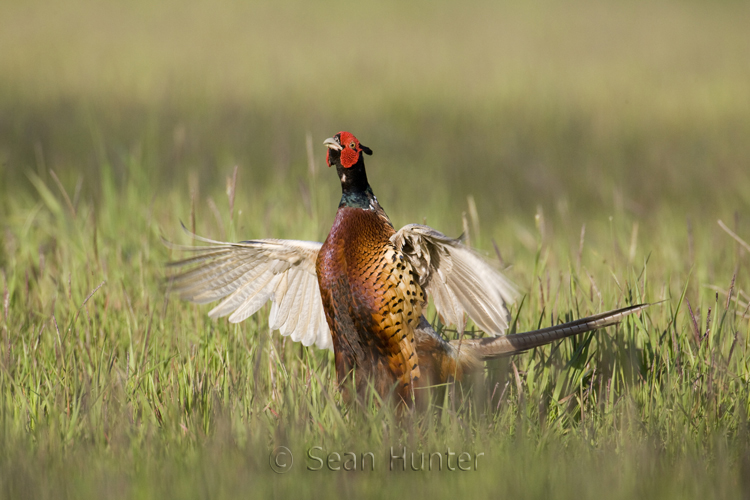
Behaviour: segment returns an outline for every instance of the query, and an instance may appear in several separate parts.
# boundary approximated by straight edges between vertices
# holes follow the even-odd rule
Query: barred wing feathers
[[[213,318],[228,316],[231,323],[240,322],[257,312],[270,299],[272,303],[269,319],[270,328],[307,346],[314,344],[321,349],[332,349],[332,338],[325,316],[315,269],[315,264],[321,244],[316,242],[269,239],[230,243],[198,238],[209,245],[201,246],[182,246],[169,244],[173,248],[192,253],[191,257],[167,264],[175,272],[168,277],[172,292],[183,299],[201,304],[223,300],[208,313]]]
[[[498,271],[493,268],[477,253],[457,240],[449,237],[427,226],[410,223],[391,236],[391,240],[410,262],[417,271],[421,284],[432,298],[436,308],[444,323],[464,327],[464,312],[485,332],[494,336],[504,334],[509,327],[509,316],[507,305],[515,301],[517,294],[516,287]]]

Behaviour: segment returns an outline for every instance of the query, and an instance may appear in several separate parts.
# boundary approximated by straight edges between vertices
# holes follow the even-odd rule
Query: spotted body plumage
[[[406,400],[411,399],[413,386],[419,382],[420,372],[414,332],[422,312],[425,297],[410,265],[391,243],[390,238],[395,232],[389,224],[384,224],[382,217],[376,210],[344,206],[339,209],[332,229],[318,254],[317,269],[322,300],[327,320],[332,332],[339,382],[344,383],[351,375],[358,390],[369,381],[376,381],[378,393],[386,394],[393,390],[397,396]]]

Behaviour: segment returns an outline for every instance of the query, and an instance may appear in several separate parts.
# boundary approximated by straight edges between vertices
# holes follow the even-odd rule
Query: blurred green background
[[[750,234],[750,7],[749,1],[441,1],[385,2],[0,0],[0,398],[0,497],[59,498],[275,497],[358,496],[495,496],[549,498],[735,498],[749,489],[750,338],[748,333],[748,253],[715,224],[719,218],[746,240]],[[209,237],[233,239],[272,237],[323,240],[339,201],[339,182],[325,166],[323,139],[347,129],[375,151],[367,161],[369,182],[396,226],[423,221],[452,236],[469,229],[470,242],[495,260],[494,240],[507,273],[525,293],[519,331],[640,301],[666,301],[623,326],[514,357],[513,365],[493,363],[476,392],[488,405],[460,399],[436,412],[401,421],[376,407],[360,413],[338,400],[329,353],[298,346],[268,332],[265,310],[237,326],[206,318],[206,308],[167,300],[160,285],[162,264],[171,256],[157,236],[186,241],[178,221]],[[275,475],[268,468],[268,451],[279,445],[388,453],[390,445],[433,451],[449,446],[488,453],[488,468],[472,476],[379,473],[371,476]],[[235,164],[238,168],[235,210],[225,195]]]
[[[480,214],[486,216],[565,206],[575,214],[614,210],[616,203],[640,217],[664,206],[695,213],[747,206],[750,195],[750,31],[748,2],[595,2],[431,1],[366,3],[278,1],[231,2],[167,1],[98,2],[75,0],[62,2],[4,1],[0,13],[0,153],[4,186],[29,185],[23,172],[54,169],[71,190],[81,175],[84,193],[91,195],[104,160],[121,179],[134,157],[146,167],[154,190],[170,188],[194,171],[202,185],[221,185],[235,163],[241,167],[240,188],[245,194],[294,180],[307,169],[305,134],[311,133],[319,168],[324,165],[321,141],[339,130],[350,130],[376,152],[369,164],[375,191],[388,207],[413,207],[412,197],[456,199],[461,207],[469,193],[475,196]]]

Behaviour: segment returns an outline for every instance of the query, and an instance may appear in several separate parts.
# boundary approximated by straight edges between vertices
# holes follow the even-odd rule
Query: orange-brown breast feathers
[[[419,321],[425,297],[411,266],[388,240],[394,231],[378,214],[371,210],[343,207],[339,211],[332,230],[319,255],[318,264],[318,276],[327,316],[333,337],[337,360],[337,371],[341,380],[342,365],[346,370],[356,367],[357,376],[375,377],[375,386],[386,391],[400,381],[399,396],[410,398],[412,382],[420,377],[414,330]]]

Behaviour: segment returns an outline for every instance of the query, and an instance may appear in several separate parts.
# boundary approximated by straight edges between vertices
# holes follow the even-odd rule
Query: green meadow
[[[394,498],[740,498],[750,494],[750,6],[742,1],[588,1],[352,2],[36,1],[0,2],[0,498]],[[207,318],[208,307],[171,300],[164,285],[164,263],[180,257],[161,242],[194,243],[180,223],[201,236],[230,241],[269,237],[324,241],[340,197],[338,178],[325,165],[324,138],[348,129],[375,152],[367,161],[370,184],[396,226],[423,221],[448,235],[464,237],[517,284],[524,297],[512,307],[515,331],[526,331],[643,301],[656,304],[619,325],[491,363],[474,384],[451,388],[426,411],[399,415],[374,397],[346,405],[336,387],[332,353],[298,345],[268,329],[268,306],[241,324]],[[426,316],[449,338],[457,337],[429,310]]]

